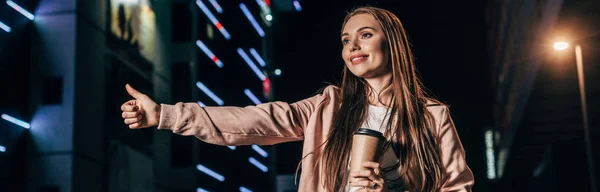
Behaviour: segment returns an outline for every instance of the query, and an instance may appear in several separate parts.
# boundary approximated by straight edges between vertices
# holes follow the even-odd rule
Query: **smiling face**
[[[341,37],[343,46],[342,53],[342,57],[346,65],[352,73],[358,77],[367,79],[376,78],[391,73],[389,61],[389,49],[386,38],[378,21],[371,14],[357,14],[349,19],[344,26]]]

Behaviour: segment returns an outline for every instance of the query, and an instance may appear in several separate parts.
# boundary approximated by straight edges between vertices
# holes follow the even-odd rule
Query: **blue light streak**
[[[251,192],[253,191],[245,187],[242,186],[239,188],[240,192]]]
[[[250,157],[249,160],[249,162],[255,166],[259,169],[264,172],[268,172],[268,168],[264,165],[255,159],[256,158]]]
[[[269,156],[268,155],[268,153],[259,146],[257,145],[252,145],[252,149],[254,150],[262,156],[265,157]]]
[[[35,16],[28,11],[23,8],[12,1],[11,0],[7,0],[6,3],[11,7],[26,17],[31,20],[34,20]]]
[[[218,13],[222,13],[223,11],[223,10],[220,6],[216,0],[209,0],[209,1]]]
[[[196,43],[199,48],[212,60],[213,60],[218,67],[221,68],[223,67],[223,63],[214,55],[202,41],[198,40],[197,39]]]
[[[251,23],[252,25],[261,37],[264,37],[265,35],[265,33],[258,23],[252,15],[251,13],[245,5],[244,3],[240,3],[240,5],[239,5],[245,15]]]
[[[261,66],[261,67],[265,67],[266,65],[266,63],[254,48],[250,48],[250,52],[253,56],[258,62]]]
[[[2,114],[1,117],[3,119],[7,121],[20,126],[27,129],[30,129],[30,124],[21,120],[18,119],[6,114]]]
[[[1,27],[4,31],[9,32],[11,31],[11,28],[2,22],[0,22],[0,29]]]
[[[298,0],[294,0],[293,2],[294,6],[299,13],[302,9],[302,8]]]
[[[209,89],[202,83],[201,82],[197,82],[196,84],[199,89],[200,89],[207,95],[212,99],[219,105],[224,105],[224,101],[222,100],[217,96]]]
[[[227,31],[223,26],[210,11],[206,6],[201,0],[197,0],[196,2],[198,6],[204,13],[215,26],[223,35],[228,41],[231,37],[229,33]]]
[[[267,78],[266,77],[262,72],[254,63],[243,50],[244,49],[238,48],[237,51],[238,53],[248,65],[260,79],[262,81],[263,81]]]
[[[263,103],[248,89],[245,89],[244,92],[251,101],[256,105]]]
[[[205,173],[206,174],[218,180],[219,181],[224,182],[225,178],[225,177],[218,173],[200,164],[198,164],[197,167],[198,170]]]

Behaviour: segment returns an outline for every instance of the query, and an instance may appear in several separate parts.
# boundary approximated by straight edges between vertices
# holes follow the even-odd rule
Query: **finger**
[[[137,102],[136,100],[131,100],[126,102],[121,106],[121,110],[125,112],[125,111],[128,112],[136,111],[138,109]]]
[[[139,115],[134,118],[128,118],[124,120],[125,124],[129,124],[127,125],[132,124],[138,122],[140,122],[142,118],[142,117],[143,116]]]
[[[373,172],[374,171],[368,170],[363,170],[361,171],[356,171],[351,173],[351,176],[361,178],[367,178],[372,175],[374,175]]]
[[[129,126],[130,129],[135,129],[139,128],[141,124],[138,122],[136,123],[134,123],[130,125]]]
[[[358,181],[352,182],[351,181],[350,186],[355,187],[369,187],[373,186],[373,182],[368,180],[361,180],[363,181]]]
[[[146,96],[146,95],[138,91],[131,86],[132,85],[126,84],[126,90],[130,95],[136,99],[140,99]]]
[[[137,111],[131,112],[123,112],[122,115],[123,118],[133,118],[137,117],[140,113],[140,112],[138,109]]]
[[[363,167],[368,168],[373,170],[375,175],[380,175],[380,164],[375,162],[365,162],[361,165],[363,165]]]

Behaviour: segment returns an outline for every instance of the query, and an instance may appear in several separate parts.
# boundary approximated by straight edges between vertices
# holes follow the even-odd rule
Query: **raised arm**
[[[220,145],[247,145],[251,144],[268,145],[284,142],[303,140],[303,130],[316,107],[323,96],[318,95],[292,104],[281,102],[273,102],[262,104],[256,106],[238,107],[201,107],[195,103],[178,103],[174,105],[168,105],[162,104],[161,109],[160,122],[157,128],[170,130],[177,134],[184,135],[193,135],[204,142]]]
[[[220,145],[248,145],[252,144],[269,145],[284,142],[302,140],[304,135],[304,129],[313,113],[331,94],[331,87],[326,89],[324,93],[290,104],[283,102],[271,102],[255,106],[239,107],[202,107],[195,103],[178,103],[174,105],[158,105],[148,97],[127,85],[126,89],[135,99],[124,103],[122,107],[124,121],[132,129],[156,126],[160,129],[170,130],[174,133],[187,136],[194,136],[205,142]]]

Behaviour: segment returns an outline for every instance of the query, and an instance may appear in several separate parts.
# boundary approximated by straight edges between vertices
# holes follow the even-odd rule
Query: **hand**
[[[159,105],[146,95],[136,90],[127,83],[126,88],[127,92],[135,99],[125,102],[121,107],[122,112],[123,110],[122,116],[124,119],[124,123],[128,125],[130,129],[144,128],[158,125],[160,118],[160,113],[161,109],[160,105]]]
[[[363,187],[357,191],[362,192],[382,192],[387,191],[384,180],[381,176],[381,169],[379,163],[373,162],[365,162],[361,165],[369,170],[355,171],[350,174],[351,178],[350,179],[350,186],[355,187]]]

